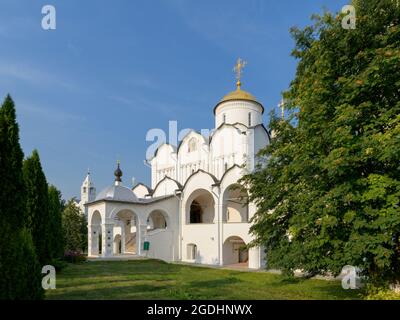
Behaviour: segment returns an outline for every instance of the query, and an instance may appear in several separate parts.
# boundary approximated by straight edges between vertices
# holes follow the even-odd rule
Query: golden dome
[[[218,106],[225,102],[237,100],[242,100],[254,102],[260,106],[262,110],[262,113],[264,113],[264,108],[261,103],[257,101],[257,100],[253,95],[246,91],[242,90],[241,89],[241,85],[240,81],[238,81],[236,90],[231,92],[224,96],[220,102],[215,106],[214,111],[214,115],[216,112],[216,110]]]
[[[222,100],[219,102],[223,102],[233,100],[248,100],[252,101],[257,102],[257,99],[251,94],[250,93],[243,90],[241,90],[240,85],[239,83],[236,90],[231,92],[224,96]]]
[[[236,90],[231,92],[224,96],[220,102],[215,106],[214,110],[214,114],[216,113],[216,109],[223,103],[228,101],[241,100],[254,102],[260,106],[262,110],[262,114],[264,112],[264,108],[261,103],[259,103],[255,97],[251,94],[250,93],[243,90],[241,90],[241,77],[242,71],[245,66],[248,63],[239,58],[234,69],[236,76],[237,81],[236,86],[237,84],[237,88]]]

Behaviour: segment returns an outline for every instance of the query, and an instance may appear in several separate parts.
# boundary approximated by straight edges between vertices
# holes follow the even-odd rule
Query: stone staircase
[[[132,253],[136,253],[136,232],[134,232],[127,237],[126,242],[125,248],[125,252]]]

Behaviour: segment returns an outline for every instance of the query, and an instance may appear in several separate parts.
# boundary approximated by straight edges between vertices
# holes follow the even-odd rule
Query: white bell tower
[[[79,205],[81,209],[81,210],[86,216],[86,212],[84,204],[94,201],[96,197],[96,189],[93,182],[92,181],[90,175],[90,171],[88,170],[87,174],[82,184],[81,189],[81,199]]]

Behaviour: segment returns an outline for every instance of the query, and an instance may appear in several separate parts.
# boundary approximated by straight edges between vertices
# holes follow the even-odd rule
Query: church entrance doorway
[[[128,210],[122,210],[116,215],[116,219],[118,224],[121,228],[121,234],[119,240],[118,238],[120,244],[116,244],[114,241],[114,252],[119,251],[120,254],[137,254],[138,249],[137,246],[137,236],[138,238],[137,231],[138,231],[137,224],[137,217],[132,211]]]
[[[102,253],[102,221],[101,214],[97,211],[95,211],[92,216],[90,223],[91,234],[90,237],[90,254],[93,256],[100,256]]]
[[[248,267],[248,249],[243,239],[237,236],[232,236],[227,239],[224,243],[223,248],[223,265],[231,265],[241,267]]]

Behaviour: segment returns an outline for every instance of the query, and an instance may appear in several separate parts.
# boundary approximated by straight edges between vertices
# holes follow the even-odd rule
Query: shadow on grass
[[[101,279],[93,277],[90,282],[89,279],[91,278],[85,278],[85,280],[80,279],[75,282],[71,279],[73,281],[69,281],[58,286],[58,288],[63,289],[75,288],[89,286],[97,286],[105,284],[131,283],[134,284],[134,282],[142,282],[151,281],[155,283],[165,283],[174,284],[175,279],[153,279],[149,277],[148,279],[144,278],[129,278],[105,279]]]
[[[341,285],[340,281],[329,280],[309,279],[305,277],[297,277],[293,278],[289,277],[285,277],[269,283],[265,286],[279,290],[285,289],[293,293],[298,292],[299,295],[311,296],[315,295],[317,299],[327,300],[325,299],[334,300],[359,299],[362,299],[362,291],[352,291],[344,290]]]
[[[221,289],[222,287],[241,282],[243,281],[234,277],[228,277],[226,278],[212,280],[200,281],[202,280],[197,281],[193,281],[189,282],[188,286],[199,289],[202,288],[210,289],[211,288],[217,288]]]
[[[142,285],[122,286],[116,286],[104,288],[97,288],[94,290],[90,288],[86,290],[74,290],[67,293],[61,291],[57,292],[57,289],[50,294],[46,296],[46,299],[51,300],[63,299],[94,300],[110,300],[141,299],[151,299],[162,298],[160,294],[153,295],[158,292],[170,289],[170,286],[164,286],[150,285],[140,284]]]

